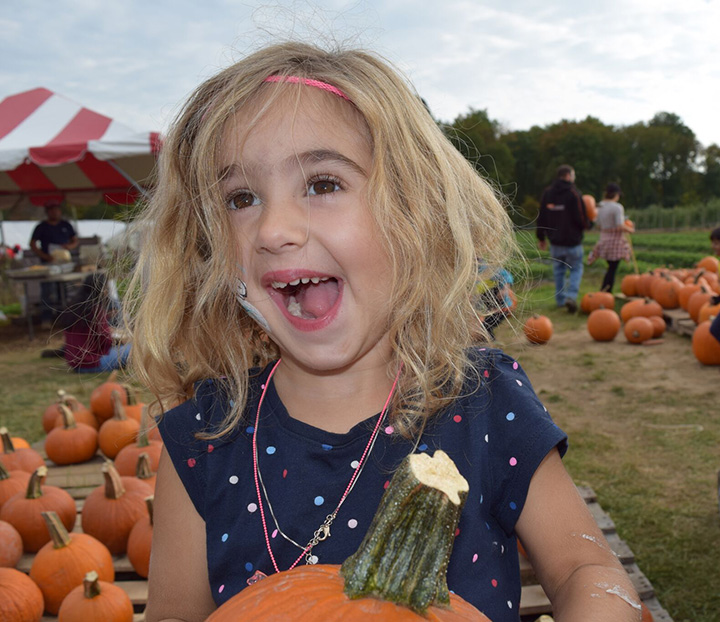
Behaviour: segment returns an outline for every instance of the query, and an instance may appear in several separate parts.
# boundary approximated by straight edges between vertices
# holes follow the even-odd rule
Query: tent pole
[[[110,159],[105,161],[110,165],[144,197],[142,198],[148,198],[148,195],[145,189],[143,188],[114,161]]]

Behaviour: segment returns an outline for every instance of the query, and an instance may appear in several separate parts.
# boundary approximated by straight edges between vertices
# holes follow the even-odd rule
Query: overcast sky
[[[1,0],[0,11],[0,97],[43,86],[138,130],[164,130],[183,99],[205,78],[263,43],[290,36],[353,43],[380,53],[406,72],[437,118],[448,122],[471,107],[484,110],[510,130],[593,116],[610,125],[626,125],[650,120],[657,111],[676,112],[704,146],[720,141],[720,0],[545,0],[326,0],[264,3],[229,0]]]

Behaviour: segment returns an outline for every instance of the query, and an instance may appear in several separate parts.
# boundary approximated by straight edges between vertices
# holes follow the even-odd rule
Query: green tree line
[[[613,181],[622,185],[624,207],[639,209],[655,206],[669,208],[705,203],[720,196],[720,146],[713,144],[703,148],[691,129],[684,124],[678,115],[668,112],[659,112],[649,121],[619,127],[608,125],[591,116],[581,121],[561,121],[544,127],[534,126],[528,130],[510,131],[489,116],[486,110],[471,110],[443,127],[446,135],[467,159],[512,202],[513,218],[520,224],[535,220],[542,190],[553,180],[557,166],[568,163],[576,169],[576,183],[581,192],[600,198],[607,183]]]

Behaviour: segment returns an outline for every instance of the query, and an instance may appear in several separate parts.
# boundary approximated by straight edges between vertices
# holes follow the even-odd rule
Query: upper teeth
[[[276,281],[272,282],[272,287],[276,289],[282,289],[288,286],[296,286],[300,284],[308,284],[310,283],[317,284],[322,281],[323,282],[328,280],[332,277],[313,277],[311,278],[301,278],[288,282],[282,282]]]

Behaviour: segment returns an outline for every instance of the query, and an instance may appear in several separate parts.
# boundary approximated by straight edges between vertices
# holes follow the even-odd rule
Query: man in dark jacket
[[[536,232],[540,250],[545,250],[549,239],[556,290],[555,295],[557,306],[565,306],[571,314],[577,312],[577,300],[583,272],[583,251],[582,242],[585,229],[589,228],[589,222],[581,194],[574,184],[575,172],[571,166],[563,165],[558,168],[555,181],[544,190],[541,200]]]

